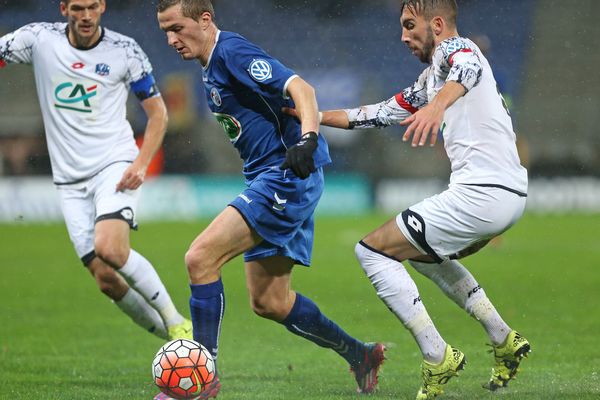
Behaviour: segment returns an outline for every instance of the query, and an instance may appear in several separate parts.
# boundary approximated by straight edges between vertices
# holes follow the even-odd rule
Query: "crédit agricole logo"
[[[54,90],[55,107],[84,113],[92,113],[93,111],[92,105],[94,100],[92,100],[97,94],[98,84],[94,82],[65,82],[57,85],[55,91]]]

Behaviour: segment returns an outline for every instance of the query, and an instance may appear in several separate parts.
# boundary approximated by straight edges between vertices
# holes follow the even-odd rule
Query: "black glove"
[[[317,148],[318,144],[318,135],[314,132],[308,132],[302,136],[301,140],[296,144],[288,149],[286,153],[286,160],[280,165],[280,169],[285,170],[283,169],[291,168],[295,175],[303,179],[309,178],[310,173],[317,171],[314,164],[313,154]]]

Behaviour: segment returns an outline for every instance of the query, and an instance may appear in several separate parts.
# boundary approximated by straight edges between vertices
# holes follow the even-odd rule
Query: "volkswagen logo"
[[[257,59],[252,62],[249,67],[249,72],[251,76],[254,80],[258,82],[262,82],[272,77],[272,68],[270,64],[265,60],[261,59]]]

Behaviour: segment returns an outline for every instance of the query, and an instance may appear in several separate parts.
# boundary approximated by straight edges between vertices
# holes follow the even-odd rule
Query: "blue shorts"
[[[275,168],[261,174],[235,199],[229,204],[240,212],[248,224],[265,240],[261,243],[248,251],[244,254],[244,261],[250,261],[278,255],[290,258],[297,264],[308,266],[311,260],[314,234],[314,212],[324,188],[324,178],[322,167],[304,180],[297,177],[289,170],[283,171]]]

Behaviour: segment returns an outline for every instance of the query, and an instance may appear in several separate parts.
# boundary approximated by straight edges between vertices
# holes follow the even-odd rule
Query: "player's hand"
[[[430,140],[430,146],[434,146],[437,140],[438,132],[442,123],[444,114],[444,110],[433,104],[429,104],[400,123],[403,126],[408,126],[403,137],[403,141],[408,141],[412,135],[412,147],[424,146],[429,136]]]
[[[135,162],[125,170],[121,179],[116,187],[116,191],[134,190],[140,187],[144,181],[145,176],[146,172],[146,168],[139,167]]]
[[[281,170],[291,168],[295,175],[303,179],[309,178],[310,173],[317,171],[316,170],[314,163],[313,155],[318,145],[318,136],[316,132],[308,132],[302,136],[301,140],[296,144],[288,149],[286,153],[286,159],[280,166]]]
[[[296,109],[294,108],[286,107],[282,107],[282,112],[291,116],[299,120],[299,116]]]

